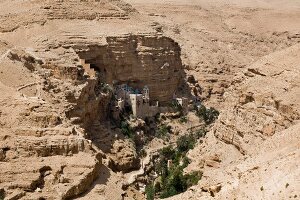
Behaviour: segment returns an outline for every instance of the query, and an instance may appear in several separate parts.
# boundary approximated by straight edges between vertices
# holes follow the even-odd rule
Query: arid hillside
[[[272,199],[299,198],[299,178],[300,174],[299,165],[299,98],[300,94],[299,79],[299,60],[300,48],[299,44],[264,57],[248,67],[241,73],[236,75],[231,85],[225,93],[225,106],[219,118],[208,135],[205,142],[199,145],[188,154],[193,161],[186,170],[203,169],[205,178],[200,181],[198,185],[185,194],[179,196],[173,199],[191,198],[200,199]],[[219,188],[216,193],[215,188]]]
[[[170,0],[166,1],[152,0],[0,0],[0,200],[65,199],[106,199],[110,200],[139,199],[300,199],[300,191],[300,1],[286,0]]]

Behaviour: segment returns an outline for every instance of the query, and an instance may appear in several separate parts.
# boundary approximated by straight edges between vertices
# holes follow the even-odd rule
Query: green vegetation
[[[184,135],[179,138],[176,143],[177,145],[177,150],[182,153],[184,154],[188,152],[190,150],[194,148],[196,143],[198,139],[205,136],[207,131],[203,128],[198,130],[193,133],[187,134],[189,135]]]
[[[202,174],[201,172],[195,172],[191,174],[183,175],[183,169],[189,164],[189,160],[186,156],[186,152],[184,152],[176,148],[176,149],[169,146],[162,149],[160,153],[160,157],[156,165],[156,172],[160,175],[161,179],[161,184],[156,186],[155,194],[159,194],[160,198],[166,198],[183,192],[193,185],[197,184],[201,178]],[[167,164],[169,159],[172,161],[172,165],[168,168]]]
[[[171,126],[168,126],[164,124],[162,124],[158,129],[156,133],[156,136],[160,138],[167,139],[169,138],[169,134],[171,131]]]
[[[154,200],[155,194],[155,189],[153,185],[153,183],[152,183],[148,185],[147,185],[145,189],[146,197],[147,195],[147,200]]]
[[[177,111],[178,112],[182,112],[182,108],[183,109],[181,105],[175,100],[174,99],[171,103],[171,107]]]
[[[145,158],[147,155],[147,153],[145,149],[141,149],[139,152],[140,157]]]
[[[218,111],[214,108],[212,107],[208,109],[203,105],[199,105],[201,106],[199,107],[194,108],[196,109],[196,115],[200,118],[204,120],[204,122],[208,125],[212,123],[217,119],[219,115],[219,111]]]
[[[109,93],[113,91],[112,87],[108,84],[106,83],[101,82],[99,85],[100,87],[99,88],[101,92],[105,93]]]
[[[195,133],[194,131],[194,137],[196,137],[198,139],[205,136],[207,132],[208,131],[204,128],[200,128],[202,129],[198,129]]]
[[[5,198],[5,193],[3,189],[1,189],[0,192],[0,200],[4,200]]]
[[[188,188],[192,186],[197,184],[201,178],[203,173],[198,171],[195,171],[193,172],[184,176],[186,176],[186,183]]]
[[[175,149],[171,146],[165,147],[159,151],[159,157],[156,161],[155,168],[156,173],[160,176],[161,181],[155,184],[153,191],[149,189],[146,191],[147,199],[151,199],[154,190],[154,195],[159,195],[160,198],[165,198],[176,195],[185,191],[190,187],[198,183],[202,176],[202,172],[194,172],[190,174],[183,174],[183,170],[190,162],[186,155],[189,150],[194,148],[197,140],[205,135],[206,131],[201,129],[193,133],[182,136],[176,142],[177,146]],[[168,167],[168,161],[172,161],[172,165]],[[153,188],[153,183],[147,186],[149,188]]]
[[[179,116],[183,116],[183,109],[181,105],[175,100],[174,99],[171,103],[170,107],[171,107],[177,112],[179,112]]]
[[[185,135],[179,138],[176,143],[177,144],[177,148],[179,152],[186,153],[188,150],[193,149],[196,143],[196,141],[193,135],[191,134],[189,135]]]
[[[121,131],[124,135],[132,139],[134,136],[133,130],[132,129],[129,124],[126,120],[122,120],[124,121],[121,121],[121,126],[120,124]]]
[[[181,116],[179,120],[180,123],[187,123],[188,119],[187,120],[187,116]]]
[[[181,167],[172,167],[169,171],[168,169],[168,174],[163,178],[162,189],[160,196],[160,198],[166,198],[178,194],[187,190],[187,186],[185,178],[185,176],[183,175]]]

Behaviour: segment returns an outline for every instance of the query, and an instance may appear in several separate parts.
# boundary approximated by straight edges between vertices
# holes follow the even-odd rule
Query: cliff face
[[[155,35],[128,35],[120,37],[106,37],[107,44],[99,45],[93,45],[85,44],[55,48],[49,47],[50,57],[37,51],[33,53],[24,49],[16,50],[9,46],[3,45],[2,52],[3,56],[0,67],[0,90],[1,94],[0,101],[0,168],[4,170],[0,171],[0,188],[4,188],[5,196],[10,197],[16,196],[31,199],[45,198],[50,199],[57,197],[61,199],[71,198],[85,191],[99,175],[98,170],[102,163],[99,151],[99,147],[87,139],[101,136],[100,141],[107,141],[115,150],[111,151],[113,167],[117,170],[130,170],[139,164],[134,148],[120,140],[113,144],[110,140],[110,135],[98,127],[100,121],[106,121],[107,110],[111,97],[110,92],[102,92],[101,83],[118,84],[126,83],[131,86],[140,89],[147,85],[150,89],[151,99],[166,103],[173,98],[173,94],[181,83],[183,72],[180,56],[180,47],[172,39]],[[86,69],[81,66],[79,58],[85,59],[100,76],[88,76]],[[22,164],[29,168],[21,168]],[[38,58],[32,54],[39,54]]]
[[[214,128],[217,137],[224,141],[232,144],[242,151],[256,151],[256,145],[260,143],[262,139],[270,137],[279,132],[288,128],[293,125],[300,119],[299,110],[300,107],[298,98],[300,93],[299,86],[299,68],[298,64],[299,60],[298,56],[300,47],[299,45],[295,45],[284,50],[276,52],[264,57],[253,64],[241,73],[236,75],[231,86],[225,94],[226,110],[234,110],[234,112],[224,112],[219,116],[219,121]]]
[[[166,37],[154,35],[127,35],[129,36],[115,37],[106,37],[107,44],[102,46],[96,45],[90,45],[83,49],[77,49],[80,58],[84,59],[93,67],[100,72],[101,82],[105,82],[109,84],[121,84],[125,83],[135,88],[142,89],[146,84],[150,90],[150,98],[153,100],[158,100],[162,103],[169,103],[181,82],[183,73],[184,73],[180,56],[181,51],[179,45],[171,39]]]
[[[105,123],[108,105],[112,95],[101,90],[102,83],[119,84],[125,83],[135,88],[149,87],[151,100],[158,100],[166,105],[176,91],[179,97],[181,92],[190,93],[184,87],[182,61],[188,76],[187,81],[195,95],[204,100],[207,106],[215,106],[221,113],[211,130],[188,155],[192,160],[186,171],[204,171],[201,181],[185,193],[174,197],[176,199],[284,199],[299,197],[300,179],[299,162],[300,158],[299,143],[300,139],[299,68],[300,44],[286,51],[272,55],[254,65],[248,66],[261,57],[300,42],[300,1],[284,0],[270,0],[250,1],[243,0],[193,1],[172,0],[168,1],[125,0],[134,3],[134,8],[121,0],[26,0],[20,1],[0,0],[0,198],[11,199],[72,199],[83,193],[82,199],[122,199],[124,181],[137,173],[126,175],[112,171],[131,171],[139,168],[139,159],[143,152],[135,149],[130,140],[125,140],[119,129]],[[179,136],[200,121],[193,115],[188,115],[189,122],[182,125],[174,121],[174,137]],[[87,70],[81,66],[80,57],[92,66],[91,72],[99,71],[100,77],[88,75]],[[142,122],[136,121],[136,131],[141,144],[143,141]],[[154,140],[149,147],[162,148],[166,143]],[[101,151],[105,153],[101,161]],[[138,194],[135,199],[143,199]],[[149,177],[137,177],[141,180]]]
[[[186,194],[179,199],[187,198],[191,195],[199,199],[210,199],[210,194],[206,192],[208,186],[212,188],[216,185],[222,187],[221,191],[215,195],[215,199],[233,199],[237,197],[241,199],[262,199],[274,196],[274,199],[284,199],[290,196],[298,196],[300,171],[299,167],[299,134],[300,104],[299,100],[300,92],[300,78],[299,65],[300,45],[298,44],[284,50],[278,51],[264,57],[248,67],[234,78],[230,87],[225,94],[225,105],[218,119],[209,133],[206,140],[189,153],[192,163],[189,167],[190,170],[203,168],[205,177],[199,184],[196,190],[193,194]]]
[[[79,127],[72,124],[66,116],[66,112],[72,105],[72,101],[68,99],[68,93],[73,89],[83,96],[82,91],[85,91],[83,85],[76,87],[59,80],[45,76],[45,72],[34,58],[28,60],[28,54],[22,51],[8,50],[9,46],[2,48],[6,52],[0,61],[0,71],[2,72],[0,78],[0,154],[0,188],[4,189],[6,199],[65,199],[70,198],[84,192],[98,175],[97,171],[101,164],[101,157],[93,148],[91,142],[84,138],[84,132]],[[75,99],[74,105],[79,104],[84,98]],[[86,108],[86,112],[90,112],[90,108]],[[26,67],[28,63],[30,64],[30,68]],[[86,84],[91,87],[93,84]]]
[[[0,20],[1,21],[0,32],[12,32],[20,27],[29,25],[34,24],[39,24],[43,25],[48,22],[52,20],[84,20],[88,21],[92,20],[109,19],[120,19],[124,20],[129,18],[129,14],[137,12],[132,6],[120,0],[74,0],[66,1],[56,0],[52,1],[40,0],[27,1],[19,2],[14,2],[5,0],[1,2],[1,7],[5,8],[0,14],[1,15]],[[18,12],[18,8],[22,10],[22,12]]]

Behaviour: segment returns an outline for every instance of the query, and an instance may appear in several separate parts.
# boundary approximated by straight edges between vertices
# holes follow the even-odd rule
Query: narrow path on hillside
[[[128,186],[129,185],[135,182],[137,177],[143,175],[144,175],[145,171],[145,167],[149,165],[151,161],[151,156],[158,151],[163,148],[170,145],[176,145],[176,143],[172,142],[169,143],[169,144],[161,146],[154,148],[150,148],[146,150],[147,156],[142,159],[141,160],[141,166],[139,170],[136,170],[129,173],[125,174],[127,182]]]
[[[141,160],[141,166],[139,170],[133,171],[127,174],[126,175],[127,184],[129,185],[135,182],[136,178],[140,175],[142,175],[146,172],[144,171],[146,166],[149,165],[149,164],[151,160],[151,155],[156,152],[163,147],[159,147],[157,148],[151,148],[146,150],[147,156],[142,159]]]
[[[11,51],[11,49],[7,50],[4,54],[1,55],[0,60],[0,61],[3,60],[7,55],[8,57],[8,55]]]

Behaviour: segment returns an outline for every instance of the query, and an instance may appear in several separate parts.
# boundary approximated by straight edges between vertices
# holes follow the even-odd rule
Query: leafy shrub
[[[139,153],[142,158],[145,158],[147,155],[147,153],[145,149],[141,149],[141,151]]]
[[[177,141],[176,144],[177,144],[177,148],[179,152],[185,153],[189,150],[194,148],[196,142],[196,138],[192,135],[194,134],[188,134],[190,135],[185,135],[180,137]]]
[[[175,152],[175,150],[170,146],[169,146],[162,148],[160,151],[160,155],[161,155],[167,158],[171,158],[172,156]]]
[[[162,189],[161,193],[160,198],[165,198],[173,196],[186,191],[188,188],[198,183],[202,176],[202,172],[194,172],[190,174],[184,175],[183,174],[183,167],[179,166],[175,166],[170,170],[168,175],[165,179],[163,183]]]
[[[130,137],[128,138],[133,138],[134,136],[133,132],[130,126],[127,121],[122,121],[121,124],[120,129],[121,127],[121,131],[124,135]]]
[[[170,146],[164,148],[159,151],[159,158],[155,165],[155,169],[157,173],[161,175],[161,183],[159,188],[155,192],[160,194],[160,198],[166,198],[183,192],[187,190],[191,186],[197,184],[200,179],[202,174],[198,172],[194,172],[190,175],[183,175],[183,169],[188,165],[190,161],[186,156],[186,153],[188,150],[193,148],[196,140],[195,138],[195,134],[190,134],[182,137],[177,141],[177,149]],[[172,167],[168,168],[167,164],[168,160],[172,160]]]
[[[148,185],[147,185],[145,189],[146,197],[147,195],[147,200],[154,200],[155,194],[155,189],[153,185],[153,183],[152,183]]]
[[[190,174],[186,174],[185,177],[186,183],[188,188],[194,185],[198,184],[199,180],[202,178],[202,174],[204,173],[197,171],[191,173]]]
[[[182,168],[184,168],[188,166],[189,163],[190,165],[190,159],[188,157],[184,156],[182,160],[183,162]]]
[[[5,194],[4,189],[0,189],[0,200],[4,200],[5,198]]]
[[[176,167],[171,170],[163,185],[163,188],[160,198],[166,198],[172,196],[173,196],[182,192],[185,191],[185,185],[182,170],[178,167]]]
[[[206,110],[206,114],[204,119],[206,123],[206,124],[210,124],[214,122],[218,117],[219,115],[219,110],[218,112],[215,108],[211,107],[213,108],[210,108]]]
[[[194,133],[196,138],[198,139],[205,136],[207,132],[207,130],[203,128],[198,130]]]
[[[168,133],[172,132],[171,131],[171,127],[164,124],[165,125],[160,126],[157,132],[157,137],[163,138],[168,137]]]
[[[157,192],[161,191],[161,186],[160,182],[156,182],[154,186],[155,192]]]
[[[179,120],[180,123],[187,123],[188,119],[187,121],[187,116],[181,116]]]
[[[202,118],[207,125],[212,123],[217,119],[219,115],[219,111],[218,111],[214,108],[212,107],[208,109],[203,105],[199,106],[201,107],[196,108],[196,115],[200,118]]]
[[[100,91],[104,93],[109,93],[113,91],[112,87],[108,84],[104,83],[100,83]]]
[[[160,175],[161,175],[162,181],[163,182],[164,182],[164,178],[168,176],[169,173],[168,170],[167,166],[168,160],[175,160],[176,152],[171,146],[169,146],[162,148],[159,152],[159,157],[157,161],[156,160],[155,168],[155,172]]]
[[[181,105],[175,100],[173,100],[171,104],[171,106],[175,111],[180,113],[180,116],[184,115],[183,114],[183,109]]]
[[[168,188],[162,192],[160,196],[160,198],[163,198],[161,199],[166,198],[176,195],[177,194],[178,194],[175,188],[173,187],[175,186],[170,186],[165,188]]]

